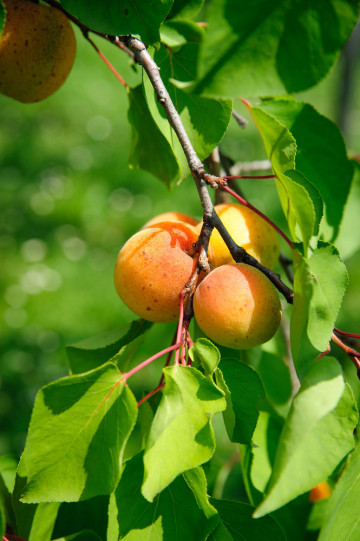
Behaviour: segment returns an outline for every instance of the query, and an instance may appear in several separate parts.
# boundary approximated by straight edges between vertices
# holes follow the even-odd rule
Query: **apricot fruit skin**
[[[195,226],[198,224],[198,220],[186,214],[180,212],[174,211],[170,211],[161,214],[149,220],[143,227],[144,228],[153,226],[155,224],[165,221],[178,221],[186,223]]]
[[[76,41],[72,27],[66,16],[57,9],[41,3],[37,4],[26,0],[5,0],[6,14],[5,26],[0,37],[0,93],[24,103],[36,102],[44,99],[56,91],[66,79],[72,67],[76,52]]]
[[[279,257],[280,247],[278,235],[274,229],[262,218],[252,210],[243,205],[230,203],[216,205],[215,209],[221,220],[236,244],[244,248],[248,253],[254,257],[264,266],[268,268],[273,269]],[[235,263],[225,243],[216,229],[214,229],[210,238],[210,242],[214,252],[215,262],[216,267],[230,263]]]
[[[281,319],[281,305],[277,290],[265,275],[257,269],[248,265],[242,264],[230,264],[215,268],[200,284],[197,288],[194,297],[194,310],[195,318],[200,328],[210,339],[223,346],[235,349],[246,349],[257,346],[270,340],[278,329]]]
[[[179,296],[184,287],[192,274],[196,264],[194,259],[187,252],[191,252],[194,244],[197,239],[197,232],[191,225],[180,222],[161,222],[138,232],[129,239],[120,250],[116,263],[114,276],[115,286],[118,293],[123,302],[137,315],[147,320],[155,322],[169,322],[177,320],[179,316]]]

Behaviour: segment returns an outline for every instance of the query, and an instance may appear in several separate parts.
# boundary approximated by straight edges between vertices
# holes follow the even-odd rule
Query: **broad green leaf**
[[[37,506],[34,515],[29,536],[29,541],[50,541],[52,538],[52,534],[60,505],[60,503],[54,502],[48,503],[42,503]]]
[[[159,67],[162,79],[179,114],[188,136],[200,160],[204,160],[221,141],[227,130],[232,115],[232,104],[231,100],[208,98],[187,94],[182,90],[171,84],[171,81],[189,82],[195,77],[196,57],[199,45],[195,43],[189,43],[178,51],[171,54],[163,47],[154,54],[154,60]],[[189,174],[188,164],[183,150],[177,138],[166,117],[162,107],[157,100],[152,86],[149,80],[145,77],[144,86],[147,103],[154,120],[172,148],[180,167],[180,180]],[[189,60],[191,56],[194,60],[189,69]]]
[[[336,59],[339,52],[357,22],[358,4],[357,0],[324,0],[317,2],[309,0],[304,1],[290,0],[259,0],[255,2],[242,2],[240,8],[238,0],[218,0],[210,3],[206,38],[202,46],[200,62],[201,70],[199,83],[195,91],[208,95],[252,97],[283,94],[303,90],[312,86],[325,76]]]
[[[319,536],[319,541],[357,541],[360,536],[360,524],[359,520],[360,512],[360,444],[349,457],[345,468],[335,488],[335,490],[328,504],[325,522]]]
[[[273,170],[277,177],[276,184],[283,209],[294,241],[297,241],[297,224],[301,231],[305,252],[317,226],[315,208],[311,198],[315,188],[311,188],[311,195],[307,189],[309,182],[295,170],[295,160],[297,149],[296,141],[288,129],[273,116],[258,107],[249,106],[251,114],[263,139],[265,149],[272,165]],[[320,222],[321,215],[317,218]]]
[[[6,519],[5,504],[3,495],[0,491],[0,533],[1,539],[4,534],[5,534],[6,524]]]
[[[124,459],[125,461],[131,458],[140,452],[145,448],[146,441],[150,430],[153,417],[153,411],[148,401],[141,404],[138,410],[138,414],[135,425],[125,448],[124,455]]]
[[[152,323],[139,319],[121,327],[89,338],[67,346],[66,350],[71,372],[77,374],[89,371],[103,364],[116,355],[115,360],[123,371],[124,369],[123,362],[130,356],[139,343],[141,343],[145,337],[146,333],[151,327]]]
[[[24,452],[20,461],[19,474],[28,478],[22,500],[26,503],[59,501],[76,501],[110,493],[116,485],[120,476],[123,450],[134,425],[137,414],[137,406],[136,401],[128,386],[125,386],[117,367],[111,362],[86,374],[66,377],[44,387],[38,394],[36,399]]]
[[[98,536],[93,532],[89,530],[83,530],[83,531],[64,537],[58,538],[53,541],[101,541],[101,538]]]
[[[145,477],[142,493],[147,500],[153,501],[154,497],[171,483],[178,475],[207,461],[211,458],[215,449],[215,440],[211,422],[212,415],[225,409],[226,405],[222,392],[195,368],[179,366],[164,368],[165,384],[163,396],[154,418],[147,443],[144,457]]]
[[[333,357],[324,357],[317,361],[304,381],[300,390],[295,397],[289,414],[282,431],[278,446],[271,477],[266,497],[253,516],[260,517],[281,507],[298,496],[306,492],[325,479],[329,477],[340,462],[354,447],[353,431],[357,423],[358,413],[352,393],[348,385],[344,382],[340,366]]]
[[[200,365],[204,370],[206,375],[211,375],[214,371],[218,365],[220,361],[220,353],[218,348],[209,340],[205,338],[199,338],[189,352],[190,356],[194,363]]]
[[[210,497],[210,502],[217,510],[220,516],[221,521],[231,535],[229,538],[224,535],[224,540],[231,539],[234,541],[286,541],[286,537],[280,525],[271,517],[264,517],[260,519],[254,519],[252,516],[254,509],[252,506],[246,503],[236,501],[218,500]],[[216,530],[214,536],[210,536],[209,540],[214,541],[222,540],[222,537],[216,537]]]
[[[172,53],[177,52],[177,62],[182,58],[185,65],[186,63],[186,51],[191,50],[193,51],[198,50],[191,47],[184,47],[184,51],[180,52],[180,48],[187,44],[187,42],[191,42],[200,43],[204,36],[204,31],[195,22],[179,19],[181,20],[169,20],[162,24],[160,30],[161,40],[165,45],[171,49]],[[188,73],[193,72],[194,76],[189,78],[192,80],[196,77],[196,65],[188,65]],[[189,80],[187,75],[185,79]]]
[[[142,453],[127,462],[120,482],[111,498],[109,517],[108,541],[115,541],[119,539],[133,540],[170,541],[198,541],[205,540],[209,534],[215,527],[218,521],[217,512],[209,503],[206,491],[206,483],[204,474],[200,468],[187,472],[178,477],[153,500],[152,504],[141,495],[141,487],[144,473]]]
[[[321,226],[321,232],[325,240],[334,240],[338,233],[344,209],[349,193],[354,170],[352,164],[347,156],[343,137],[338,127],[331,121],[316,111],[311,105],[293,100],[274,100],[262,102],[261,108],[273,116],[290,131],[297,143],[296,170],[306,177],[319,192],[324,203],[324,210],[325,214]],[[314,204],[315,200],[312,192],[308,190]]]
[[[231,441],[239,443],[251,443],[252,436],[257,422],[259,413],[258,408],[259,400],[265,396],[263,388],[259,377],[252,368],[238,360],[226,358],[222,360],[220,366],[216,371],[216,380],[219,387],[224,391],[227,403],[227,407],[223,414],[225,424],[228,435]]]
[[[12,493],[14,487],[18,462],[17,458],[13,455],[8,454],[0,456],[0,475],[4,482],[6,488],[9,493]]]
[[[132,128],[132,136],[131,145],[128,162],[130,168],[136,169],[140,168],[149,172],[170,187],[174,181],[178,179],[180,174],[179,165],[170,144],[162,133],[151,115],[143,93],[141,85],[129,91],[129,103],[128,118]]]
[[[295,276],[294,281],[294,300],[291,321],[291,344],[293,357],[298,374],[300,378],[304,376],[319,352],[323,351],[327,348],[348,282],[347,269],[340,259],[338,252],[334,246],[320,242],[308,260],[303,259],[300,254],[294,251]]]
[[[182,19],[191,18],[200,10],[203,4],[204,0],[174,0],[173,5],[167,18],[178,18]]]
[[[2,0],[0,0],[0,36],[4,27],[5,21],[5,14],[6,14],[4,5]]]
[[[153,43],[159,40],[159,29],[160,25],[167,15],[172,5],[173,0],[149,0],[145,2],[138,0],[103,0],[100,2],[96,0],[61,0],[61,4],[71,13],[80,19],[81,22],[96,31],[112,35],[120,35],[137,34],[141,36],[141,39],[147,43]]]

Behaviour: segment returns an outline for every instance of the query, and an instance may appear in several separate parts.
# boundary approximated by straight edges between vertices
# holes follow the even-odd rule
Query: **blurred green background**
[[[68,373],[64,345],[120,326],[135,317],[118,299],[113,284],[113,270],[117,254],[123,243],[151,217],[168,210],[178,210],[201,218],[201,207],[191,177],[171,191],[144,171],[128,170],[127,161],[132,131],[127,121],[127,93],[78,31],[78,54],[71,74],[65,85],[53,96],[38,104],[24,105],[0,95],[0,283],[2,293],[0,303],[0,426],[0,452],[22,452],[35,394],[42,385]],[[338,322],[340,328],[354,332],[360,332],[359,302],[360,264],[359,180],[356,176],[343,229],[337,244],[349,269],[350,284]],[[318,87],[298,97],[314,104],[318,110],[336,121],[339,117],[344,69],[344,56]],[[259,135],[251,122],[243,130],[233,121],[222,145],[222,151],[236,161],[265,159],[265,154]],[[352,66],[353,82],[350,86],[350,100],[341,116],[349,149],[352,154],[360,154],[360,96],[355,87],[360,79],[359,65],[356,57]],[[286,230],[285,224],[272,181],[243,181],[242,188],[247,198]],[[98,39],[97,44],[131,86],[141,81],[141,71],[132,67],[124,52]],[[138,351],[135,359],[143,359],[171,343],[174,325],[156,325],[150,333],[146,342]],[[134,389],[157,384],[162,360],[154,367],[144,370]],[[239,101],[234,107],[245,117],[247,113]]]

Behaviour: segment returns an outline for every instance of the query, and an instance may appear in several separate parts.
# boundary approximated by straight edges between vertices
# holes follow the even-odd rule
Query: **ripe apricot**
[[[279,256],[280,248],[278,236],[275,230],[262,218],[252,210],[243,205],[230,203],[228,204],[220,204],[215,206],[216,211],[234,241],[262,264],[270,269],[274,268]],[[210,238],[210,242],[214,252],[215,262],[216,267],[230,263],[235,263],[225,243],[217,230],[214,229]]]
[[[257,269],[248,265],[242,264],[228,264],[216,268],[206,276],[197,288],[194,297],[194,312],[197,323],[205,334],[220,345],[235,349],[247,349],[261,344],[271,339],[280,325],[281,317],[281,306],[277,290],[265,275]]]
[[[309,495],[309,502],[314,503],[322,500],[327,499],[331,496],[331,489],[327,481],[323,481],[310,490]]]
[[[75,36],[71,25],[66,16],[59,10],[50,6],[25,0],[5,0],[6,14],[5,26],[0,38],[0,93],[24,103],[37,102],[47,97],[53,93],[63,84],[71,69],[74,61],[76,50]]]
[[[143,228],[149,227],[160,222],[167,221],[178,221],[186,223],[195,226],[198,224],[198,220],[186,214],[180,212],[174,211],[170,211],[161,214],[153,218],[146,223]]]
[[[179,315],[179,295],[192,274],[196,263],[192,257],[191,252],[198,236],[195,228],[188,224],[168,221],[140,230],[127,241],[119,253],[116,264],[114,276],[115,286],[120,297],[127,306],[140,317],[155,322],[166,322],[175,321]]]

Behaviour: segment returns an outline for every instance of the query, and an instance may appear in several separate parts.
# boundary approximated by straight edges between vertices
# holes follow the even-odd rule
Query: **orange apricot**
[[[161,214],[149,220],[143,227],[144,228],[152,226],[160,222],[167,221],[178,221],[186,223],[195,226],[198,224],[198,220],[186,214],[180,212],[174,211],[170,211]]]
[[[57,90],[63,84],[71,69],[76,55],[76,45],[75,36],[71,24],[65,15],[58,9],[41,3],[37,3],[26,0],[5,0],[6,16],[5,25],[0,38],[0,93],[24,103],[36,102],[46,98]]]
[[[203,332],[212,340],[225,347],[236,349],[245,349],[257,346],[270,340],[278,329],[281,319],[281,306],[279,296],[275,287],[263,273],[254,267],[242,263],[240,264],[228,264],[216,268],[206,276],[197,288],[194,297],[194,312],[196,321]]]
[[[331,489],[327,481],[323,481],[318,484],[312,489],[310,490],[309,495],[309,502],[314,503],[322,500],[327,499],[331,496]]]
[[[278,235],[274,229],[262,218],[252,210],[242,204],[220,204],[215,206],[216,211],[234,241],[262,264],[270,269],[274,268],[279,256],[280,250]],[[230,263],[235,263],[225,243],[217,230],[214,229],[210,239],[210,243],[214,251],[215,263],[216,267]]]
[[[139,231],[126,242],[119,253],[116,264],[114,276],[116,290],[124,303],[139,316],[147,320],[155,322],[168,322],[177,320],[179,315],[179,295],[194,271],[196,263],[192,256],[193,245],[197,240],[198,234],[193,226],[180,222],[168,222],[160,223]]]

